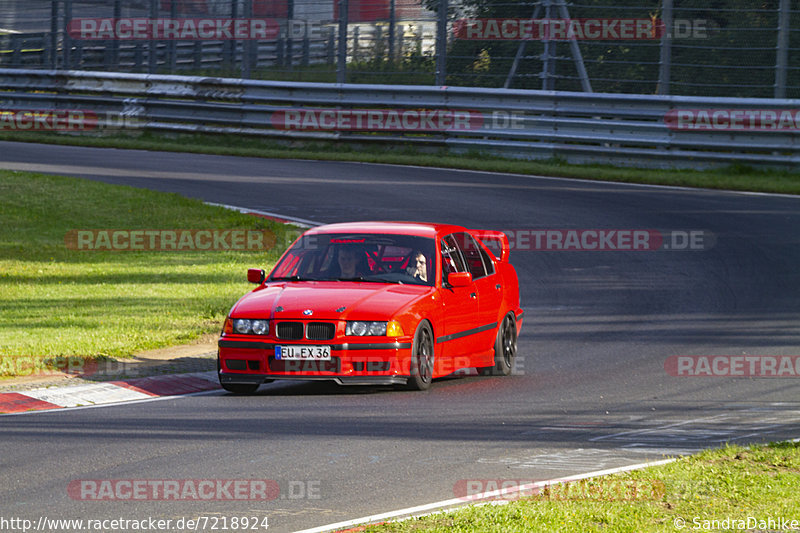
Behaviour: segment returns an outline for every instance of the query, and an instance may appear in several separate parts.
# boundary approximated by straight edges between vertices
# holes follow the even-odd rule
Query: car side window
[[[483,247],[479,247],[479,250],[483,259],[484,264],[486,269],[487,275],[491,275],[495,273],[494,264],[490,255]]]
[[[458,246],[457,245],[453,233],[443,238],[441,242],[442,268],[442,277],[443,281],[447,281],[447,277],[450,273],[461,272],[469,272],[469,269],[467,268]]]
[[[472,275],[473,279],[478,279],[487,275],[487,268],[485,264],[481,246],[476,241],[470,234],[462,232],[454,234],[456,243],[457,243],[464,257],[468,270]],[[490,272],[493,272],[490,261],[489,266]]]

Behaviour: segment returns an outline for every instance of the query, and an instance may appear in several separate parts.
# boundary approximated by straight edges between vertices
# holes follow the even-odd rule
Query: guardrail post
[[[405,27],[402,23],[398,26],[397,39],[397,45],[396,56],[398,60],[402,62],[403,58],[404,44],[404,37]]]
[[[383,54],[385,50],[383,44],[383,31],[382,27],[377,23],[373,25],[373,32],[372,36],[373,42],[371,48],[374,52],[374,57],[375,61],[384,59]]]
[[[339,0],[339,24],[338,47],[337,70],[337,83],[341,84],[346,83],[347,40],[348,22],[348,0]]]
[[[285,45],[286,39],[282,36],[278,36],[275,46],[275,61],[274,66],[283,66],[285,63]]]
[[[662,13],[662,32],[660,58],[659,79],[657,89],[657,94],[664,95],[670,94],[671,72],[671,50],[673,26],[673,0],[663,0]]]
[[[779,7],[778,36],[777,41],[776,60],[775,81],[774,98],[785,98],[786,94],[788,52],[789,42],[790,20],[790,0],[780,0]]]
[[[355,25],[353,33],[353,41],[352,46],[353,50],[352,55],[352,61],[357,63],[360,59],[360,26]]]
[[[203,48],[203,42],[200,40],[196,40],[193,44],[194,68],[198,69],[202,68]]]
[[[11,34],[9,42],[12,51],[11,58],[11,65],[13,66],[22,67],[21,56],[21,51],[23,47],[23,40],[19,36],[15,34]]]
[[[447,27],[448,5],[448,0],[439,0],[438,5],[438,12],[437,31],[435,47],[436,51],[436,65],[435,84],[439,86],[446,86],[446,66],[447,44]]]
[[[305,32],[303,41],[302,54],[302,67],[308,67],[310,60],[310,43],[308,23],[306,20],[305,25]]]
[[[332,28],[327,32],[328,36],[326,48],[327,58],[327,62],[329,65],[333,65],[335,61],[335,42],[334,31]]]

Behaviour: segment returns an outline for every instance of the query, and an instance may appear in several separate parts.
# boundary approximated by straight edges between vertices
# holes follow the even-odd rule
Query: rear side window
[[[455,240],[462,253],[468,269],[474,280],[494,273],[493,265],[486,252],[470,234],[463,232],[454,234]]]

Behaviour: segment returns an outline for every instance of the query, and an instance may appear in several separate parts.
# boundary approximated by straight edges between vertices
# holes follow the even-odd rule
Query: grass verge
[[[55,356],[76,356],[89,359],[107,356],[124,356],[143,350],[190,342],[206,334],[218,332],[224,317],[236,299],[250,289],[245,276],[246,267],[268,267],[278,256],[280,245],[291,238],[290,230],[275,222],[214,207],[181,196],[78,179],[0,170],[0,295],[0,375],[20,374],[19,359],[49,360]],[[279,245],[270,250],[140,251],[77,250],[68,248],[64,237],[72,230],[90,229],[160,230],[210,229],[223,230],[267,230],[275,234]],[[225,242],[229,248],[244,248],[228,238]],[[22,373],[31,373],[28,361]],[[217,249],[226,246],[215,242]]]
[[[572,532],[655,532],[743,530],[756,531],[800,529],[800,500],[796,497],[800,478],[800,443],[783,442],[749,447],[731,446],[680,459],[668,464],[558,487],[502,505],[472,506],[455,511],[363,528],[367,532],[479,532],[492,531],[515,532],[545,531]]]
[[[20,141],[72,145],[256,157],[380,163],[437,167],[622,182],[693,187],[729,190],[800,194],[800,171],[756,169],[740,165],[706,171],[623,168],[606,165],[573,165],[557,160],[526,161],[509,159],[480,153],[453,154],[443,150],[433,152],[410,145],[394,145],[388,148],[383,145],[358,146],[328,142],[306,142],[296,141],[289,143],[266,139],[231,135],[187,134],[167,135],[144,131],[139,135],[117,134],[105,136],[86,136],[39,133],[0,132],[0,140]]]

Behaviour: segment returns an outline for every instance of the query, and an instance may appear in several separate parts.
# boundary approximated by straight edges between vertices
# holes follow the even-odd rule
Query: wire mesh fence
[[[523,88],[564,91],[750,97],[800,97],[800,5],[790,0],[657,0],[547,0],[525,1],[495,0],[4,0],[0,5],[0,67],[192,74],[276,80]]]

